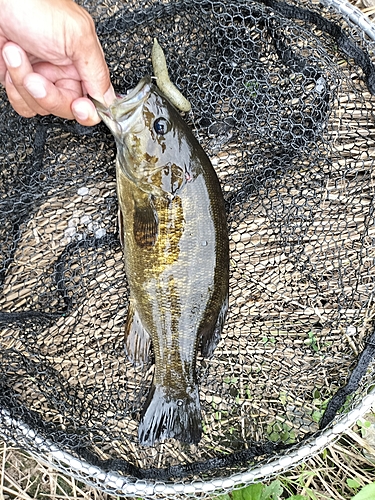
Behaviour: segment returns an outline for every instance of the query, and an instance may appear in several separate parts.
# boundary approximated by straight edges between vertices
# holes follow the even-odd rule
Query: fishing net
[[[0,409],[1,435],[49,464],[109,493],[150,498],[193,494],[204,496],[272,475],[314,453],[334,439],[372,405],[375,345],[373,296],[375,275],[374,175],[375,133],[375,30],[358,9],[340,1],[308,2],[267,0],[87,1],[79,1],[94,17],[116,90],[124,93],[151,71],[151,43],[155,36],[165,52],[171,78],[193,105],[186,118],[211,160],[221,182],[227,209],[230,242],[230,305],[221,340],[211,359],[197,358],[204,435],[198,445],[183,444],[171,439],[151,447],[139,446],[137,434],[140,413],[152,381],[153,363],[134,367],[124,353],[124,329],[128,306],[128,289],[117,229],[115,181],[115,143],[104,124],[89,129],[54,117],[23,119],[15,114],[1,90],[0,155],[1,162],[0,235]]]

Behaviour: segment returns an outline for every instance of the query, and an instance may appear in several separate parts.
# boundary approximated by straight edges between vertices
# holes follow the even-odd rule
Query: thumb
[[[89,21],[81,32],[81,36],[73,38],[75,40],[71,56],[71,60],[75,66],[84,89],[88,94],[100,102],[107,105],[111,104],[115,97],[115,94],[110,79],[109,70],[105,60],[103,50],[95,31],[95,24],[90,16],[85,19]]]
[[[83,52],[75,64],[85,91],[89,95],[105,105],[110,105],[115,98],[115,93],[110,80],[109,71],[104,56],[103,52],[98,40],[96,45],[89,52],[89,56],[85,59]]]

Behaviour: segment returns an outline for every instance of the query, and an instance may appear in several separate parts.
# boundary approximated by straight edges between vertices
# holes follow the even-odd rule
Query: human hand
[[[100,121],[93,103],[85,96],[88,94],[104,104],[109,105],[115,97],[102,49],[96,35],[94,23],[91,17],[86,11],[71,0],[0,0],[0,82],[4,85],[10,102],[15,110],[24,117],[52,114],[64,118],[75,119],[84,126],[94,125]]]

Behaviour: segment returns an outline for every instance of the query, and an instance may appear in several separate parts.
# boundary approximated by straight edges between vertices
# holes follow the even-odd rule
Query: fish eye
[[[163,117],[161,117],[156,119],[153,126],[155,131],[158,135],[163,135],[167,133],[170,127],[169,128],[169,124],[168,120]]]

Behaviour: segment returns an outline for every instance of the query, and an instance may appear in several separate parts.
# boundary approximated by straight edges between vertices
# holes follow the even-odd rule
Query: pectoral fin
[[[151,344],[151,340],[150,336],[143,326],[138,313],[132,301],[130,301],[129,308],[127,320],[125,328],[125,349],[127,356],[132,363],[136,365],[141,364],[146,364],[149,359],[149,353]]]
[[[133,232],[136,243],[141,247],[150,247],[155,245],[158,234],[158,217],[155,209],[150,199],[146,199],[138,200],[134,200],[134,221]]]

